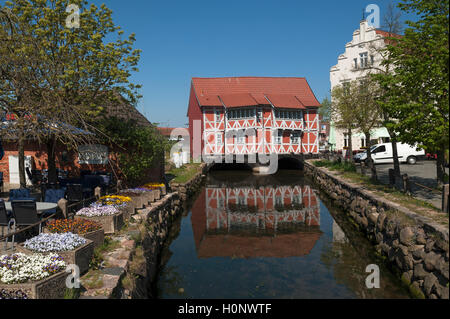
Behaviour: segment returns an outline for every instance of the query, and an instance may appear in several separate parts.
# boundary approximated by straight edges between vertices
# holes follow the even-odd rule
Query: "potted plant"
[[[134,204],[135,209],[138,209],[145,208],[150,200],[149,196],[147,195],[150,191],[150,190],[143,188],[131,188],[129,189],[125,189],[120,191],[120,195],[128,197],[130,197],[132,201]]]
[[[81,275],[89,269],[89,264],[93,256],[94,246],[93,242],[78,235],[68,232],[66,233],[43,233],[28,240],[18,246],[18,251],[28,254],[38,253],[45,254],[49,254],[56,253],[63,258],[66,264],[75,264],[79,267]]]
[[[123,211],[122,211],[114,205],[103,205],[99,203],[95,203],[87,207],[83,208],[75,213],[75,219],[85,219],[94,221],[102,225],[105,234],[112,234],[118,231],[122,227],[123,223]]]
[[[101,197],[97,203],[100,204],[110,206],[114,206],[123,212],[123,217],[126,221],[127,220],[135,213],[135,206],[131,198],[127,196],[117,195],[109,195]]]
[[[58,299],[63,298],[66,287],[66,282],[67,274],[65,271],[66,267],[66,263],[60,255],[52,253],[48,254],[34,254],[28,255],[21,253],[0,256],[0,299]]]
[[[161,198],[161,194],[165,194],[165,184],[159,183],[148,183],[141,187],[154,191],[154,200],[158,200]]]
[[[77,219],[67,219],[53,220],[48,222],[44,232],[53,233],[65,233],[70,232],[81,236],[94,242],[94,248],[98,247],[102,245],[104,241],[104,231],[101,224],[95,221],[81,218]]]

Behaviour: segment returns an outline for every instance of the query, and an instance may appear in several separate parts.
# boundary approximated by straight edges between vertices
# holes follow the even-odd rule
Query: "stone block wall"
[[[437,223],[429,218],[422,216],[384,198],[380,197],[369,191],[361,189],[359,185],[346,182],[326,169],[316,167],[309,161],[305,161],[305,174],[310,176],[318,186],[334,200],[336,205],[343,209],[359,228],[374,244],[378,252],[385,257],[396,273],[409,288],[413,296],[434,299],[449,299],[449,227]]]

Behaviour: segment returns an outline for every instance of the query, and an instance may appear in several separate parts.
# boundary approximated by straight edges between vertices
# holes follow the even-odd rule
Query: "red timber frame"
[[[247,187],[227,188],[222,188],[206,187],[206,230],[228,230],[235,224],[244,224],[253,225],[260,229],[269,229],[276,232],[278,223],[288,222],[290,223],[294,222],[303,223],[307,226],[320,226],[320,204],[313,190],[308,186],[287,186],[273,187],[267,186],[256,189]],[[245,208],[238,211],[239,206]]]
[[[219,155],[232,154],[236,155],[261,154],[292,154],[311,153],[316,154],[319,150],[319,116],[317,112],[317,108],[295,109],[286,109],[287,112],[292,111],[301,112],[301,117],[296,119],[284,119],[276,117],[276,111],[281,110],[270,105],[261,105],[257,106],[247,106],[239,108],[215,107],[202,106],[203,149],[203,153],[207,155]],[[228,116],[229,112],[236,109],[245,110],[252,110],[252,116],[239,119],[230,119]],[[248,133],[255,133],[243,138],[237,137],[244,131],[249,129]],[[291,138],[292,133],[298,134],[297,142],[293,142]],[[230,138],[225,139],[225,134],[234,135]],[[276,137],[278,132],[281,132],[280,138]]]

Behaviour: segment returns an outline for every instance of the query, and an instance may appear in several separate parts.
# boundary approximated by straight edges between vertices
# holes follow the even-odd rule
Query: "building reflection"
[[[192,224],[198,258],[222,257],[239,258],[274,257],[287,257],[308,255],[321,235],[320,226],[320,210],[318,198],[310,187],[297,185],[287,186],[261,186],[243,185],[239,183],[226,185],[206,185],[192,209]]]

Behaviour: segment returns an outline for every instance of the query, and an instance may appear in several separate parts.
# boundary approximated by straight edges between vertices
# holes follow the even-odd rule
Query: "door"
[[[18,185],[20,184],[19,169],[19,163],[18,156],[10,155],[9,158],[9,183],[11,184]],[[31,171],[32,167],[31,163],[32,159],[31,156],[25,156],[25,168],[28,167]],[[31,185],[31,183],[25,171],[25,173],[26,181],[27,185]]]
[[[385,145],[381,145],[377,147],[377,148],[373,150],[372,159],[373,159],[375,163],[388,163],[392,162],[392,155],[389,155],[388,153]]]

